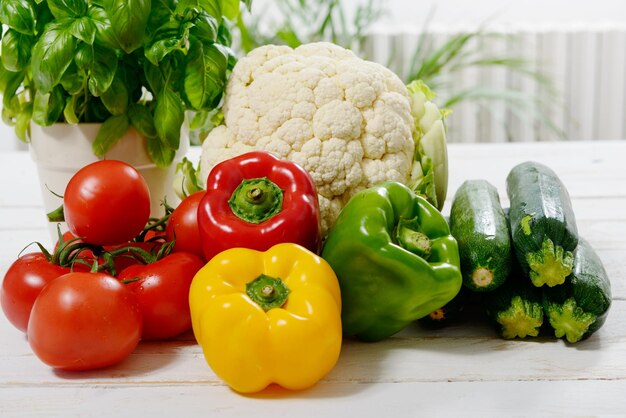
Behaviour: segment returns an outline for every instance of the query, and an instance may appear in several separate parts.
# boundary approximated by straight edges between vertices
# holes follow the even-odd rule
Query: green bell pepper
[[[414,321],[443,306],[457,295],[461,287],[462,280],[457,242],[452,236],[444,216],[432,205],[402,184],[395,182],[387,182],[355,194],[343,209],[328,236],[321,255],[332,267],[339,279],[342,299],[342,319],[343,333],[347,336],[353,335],[364,341],[379,341],[398,332]]]

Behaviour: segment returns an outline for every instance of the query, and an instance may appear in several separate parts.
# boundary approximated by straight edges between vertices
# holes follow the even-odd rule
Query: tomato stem
[[[47,216],[49,222],[63,222],[65,221],[64,216],[64,209],[63,204],[56,209],[48,213]]]
[[[145,250],[132,245],[121,247],[114,250],[108,251],[105,252],[105,255],[113,257],[117,256],[124,255],[138,259],[145,264],[149,264],[154,262],[157,260],[157,256]]]

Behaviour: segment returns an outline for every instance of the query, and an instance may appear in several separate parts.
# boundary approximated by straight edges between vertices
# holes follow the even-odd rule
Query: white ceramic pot
[[[96,157],[92,151],[92,143],[101,125],[87,123],[75,125],[59,123],[46,128],[33,123],[31,127],[31,140],[29,146],[30,153],[37,167],[46,214],[62,205],[62,199],[54,195],[63,195],[66,186],[73,174],[84,166],[100,159],[113,159],[123,161],[135,167],[148,183],[151,197],[151,216],[160,217],[165,213],[161,203],[165,197],[171,206],[175,206],[180,202],[173,189],[173,182],[176,164],[185,156],[189,148],[188,132],[184,126],[181,132],[181,145],[171,166],[167,168],[159,168],[149,159],[144,138],[132,127],[112,148],[103,158]],[[56,242],[56,224],[50,224],[52,242]]]

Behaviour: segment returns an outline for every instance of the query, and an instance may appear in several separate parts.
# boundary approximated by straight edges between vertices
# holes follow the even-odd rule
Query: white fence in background
[[[499,53],[525,58],[550,79],[555,89],[556,99],[546,111],[536,108],[522,109],[515,105],[505,106],[499,101],[477,103],[465,102],[453,108],[453,114],[447,119],[449,142],[486,142],[615,139],[626,139],[626,26],[598,26],[592,27],[569,26],[538,28],[510,28],[497,32],[506,35],[499,37],[483,37],[478,46],[486,55],[495,56]],[[466,69],[450,76],[449,91],[438,91],[441,98],[475,85],[496,89],[507,88],[523,92],[545,102],[549,100],[550,93],[529,78],[510,70],[483,67]],[[369,36],[364,53],[370,58],[402,72],[411,58],[419,39],[419,33],[377,33]],[[433,29],[426,35],[434,45],[443,45],[456,31]],[[541,112],[559,128],[560,133],[533,118],[533,112]]]

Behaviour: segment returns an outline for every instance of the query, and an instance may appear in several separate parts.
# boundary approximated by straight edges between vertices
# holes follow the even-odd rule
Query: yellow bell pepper
[[[191,285],[189,298],[194,334],[203,351],[206,361],[216,374],[236,391],[245,393],[258,392],[273,382],[287,389],[299,390],[312,386],[329,372],[338,360],[342,341],[340,288],[335,274],[326,261],[298,244],[285,243],[273,246],[265,252],[242,248],[234,248],[221,252],[213,258],[196,274]]]

